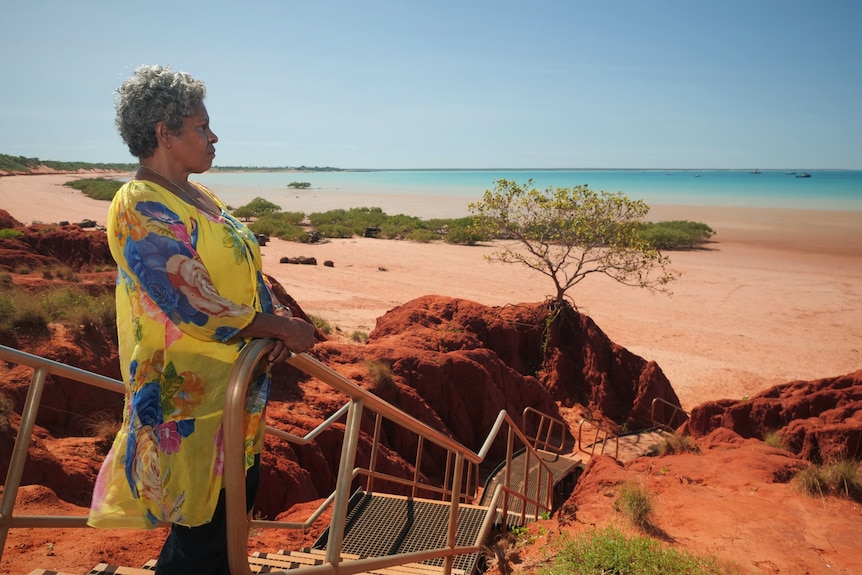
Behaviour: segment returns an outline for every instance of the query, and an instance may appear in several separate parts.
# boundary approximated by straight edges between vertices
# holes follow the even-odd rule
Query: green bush
[[[703,223],[678,220],[653,223],[649,222],[642,224],[639,231],[641,238],[651,243],[655,248],[667,250],[686,248],[690,249],[707,242],[716,233],[709,226]]]
[[[4,229],[0,230],[0,239],[12,239],[17,238],[23,235],[23,232],[20,230],[9,228]]]
[[[541,568],[537,571],[544,575],[566,574],[571,575],[625,574],[630,575],[728,575],[739,572],[737,568],[728,564],[723,566],[716,557],[699,557],[686,551],[662,546],[659,542],[647,537],[628,537],[613,527],[582,533],[575,537],[562,535],[552,550],[552,564]]]
[[[281,212],[281,206],[260,197],[256,197],[247,204],[233,210],[233,215],[238,218],[243,219],[247,219],[252,217],[256,218],[260,218],[264,216]]]
[[[400,239],[406,237],[415,230],[424,229],[424,224],[421,218],[400,214],[393,216],[387,216],[379,225],[381,231],[380,236],[387,239]]]
[[[440,238],[431,231],[427,229],[415,229],[409,232],[405,235],[405,239],[416,242],[421,243],[429,243],[435,240]]]
[[[304,214],[295,212],[280,212],[265,215],[248,226],[255,234],[261,234],[290,241],[296,241],[306,243],[309,241],[308,235],[306,230],[298,224],[304,219]]]
[[[443,238],[448,244],[460,244],[472,246],[481,241],[486,241],[490,239],[489,236],[473,226],[473,219],[470,217],[449,220],[443,229],[444,233]]]
[[[82,191],[86,195],[94,199],[110,201],[114,196],[124,182],[118,180],[103,178],[85,178],[67,182],[63,185]]]
[[[355,234],[349,226],[338,223],[333,223],[331,224],[323,224],[316,227],[321,236],[328,238],[350,238]]]

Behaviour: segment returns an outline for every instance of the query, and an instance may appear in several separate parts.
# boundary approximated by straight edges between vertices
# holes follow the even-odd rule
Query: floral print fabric
[[[222,415],[226,386],[233,364],[247,341],[236,335],[252,321],[257,311],[272,312],[271,293],[263,275],[259,246],[254,235],[244,225],[226,212],[224,204],[202,186],[197,186],[222,209],[218,217],[203,213],[154,183],[133,179],[117,192],[109,210],[108,235],[110,249],[118,266],[116,294],[120,363],[126,391],[122,426],[103,464],[96,483],[88,524],[95,527],[151,528],[164,521],[190,526],[205,524],[211,519],[223,482]],[[260,370],[251,383],[245,407],[246,469],[250,466],[262,443],[265,407],[270,383],[268,371]]]

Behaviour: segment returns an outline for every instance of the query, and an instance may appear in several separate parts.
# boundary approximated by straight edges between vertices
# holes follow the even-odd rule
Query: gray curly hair
[[[137,68],[132,76],[122,83],[115,93],[116,125],[120,135],[134,157],[145,158],[152,156],[158,144],[155,131],[156,124],[163,121],[172,132],[179,132],[185,118],[194,115],[196,107],[204,100],[206,93],[205,85],[184,72],[173,71],[170,66],[146,65]]]

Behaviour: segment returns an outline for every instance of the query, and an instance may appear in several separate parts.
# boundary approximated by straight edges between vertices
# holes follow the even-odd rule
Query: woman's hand
[[[273,314],[259,312],[251,323],[238,334],[243,337],[260,338],[271,338],[277,340],[268,357],[269,361],[273,363],[284,361],[293,354],[301,353],[310,349],[315,343],[316,328],[311,324],[301,319],[291,316],[289,309],[276,308]]]
[[[273,349],[269,355],[269,362],[274,363],[283,361],[290,357],[292,353],[297,354],[308,350],[314,345],[316,329],[312,324],[297,318],[275,315],[280,320],[281,328],[280,333],[274,336],[277,340]]]

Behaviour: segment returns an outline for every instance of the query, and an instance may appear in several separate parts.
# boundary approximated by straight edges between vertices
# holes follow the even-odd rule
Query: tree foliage
[[[294,181],[290,183],[289,182],[288,187],[298,189],[307,189],[311,187],[311,183],[309,182],[302,182]]]
[[[281,211],[281,207],[278,205],[260,197],[256,197],[247,204],[236,209],[232,212],[235,217],[248,220],[250,217],[259,218],[268,214],[273,214]]]
[[[568,290],[591,274],[603,274],[625,285],[640,287],[659,292],[666,292],[668,283],[676,277],[665,268],[671,261],[640,235],[641,221],[650,208],[642,201],[629,199],[621,193],[595,192],[585,185],[568,188],[551,188],[541,191],[534,188],[532,179],[523,186],[503,178],[495,182],[497,188],[485,192],[483,199],[469,205],[475,226],[481,234],[510,241],[506,243],[487,259],[507,263],[520,263],[549,277],[555,285],[555,301],[563,304]]]
[[[648,241],[656,248],[665,250],[687,248],[691,249],[696,246],[707,242],[715,233],[706,223],[678,220],[670,221],[653,223],[649,222],[644,223],[640,233],[643,238]]]

